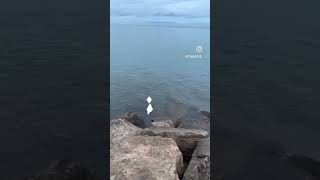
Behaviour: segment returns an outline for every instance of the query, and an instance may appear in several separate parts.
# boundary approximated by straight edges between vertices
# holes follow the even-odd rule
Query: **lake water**
[[[217,167],[226,179],[302,179],[297,174],[298,170],[285,168],[287,164],[280,167],[283,163],[273,159],[268,152],[278,150],[305,155],[320,159],[320,120],[320,114],[318,109],[320,100],[319,50],[320,46],[320,26],[318,22],[319,12],[316,7],[319,7],[319,1],[312,0],[302,3],[296,0],[290,1],[281,1],[227,0],[217,2],[217,48],[216,83],[215,110],[217,114],[216,130],[222,133],[216,133],[217,161]],[[226,131],[232,132],[233,136],[225,136]],[[271,151],[273,145],[278,147]],[[221,132],[223,128],[225,132]]]
[[[106,99],[107,79],[106,56],[108,28],[106,21],[104,1],[47,1],[33,0],[28,2],[2,1],[0,7],[1,14],[0,19],[1,24],[0,33],[0,101],[1,105],[0,112],[0,140],[1,144],[0,157],[0,179],[8,179],[12,177],[22,178],[44,169],[54,160],[63,159],[71,159],[86,162],[94,169],[98,171],[101,177],[105,176],[106,163],[107,115],[108,110]]]
[[[150,117],[162,116],[174,118],[183,116],[191,110],[195,111],[204,110],[210,111],[210,32],[209,28],[199,27],[186,27],[168,26],[111,24],[111,35],[110,48],[111,52],[110,75],[111,80],[110,85],[111,96],[110,105],[111,118],[118,117],[127,112],[136,112],[146,118],[146,110],[147,104],[146,99],[149,95],[153,100],[151,104],[154,109],[151,113]],[[192,59],[184,57],[187,55],[196,55],[201,53],[202,59]],[[203,52],[198,54],[195,50],[196,46],[202,46]]]

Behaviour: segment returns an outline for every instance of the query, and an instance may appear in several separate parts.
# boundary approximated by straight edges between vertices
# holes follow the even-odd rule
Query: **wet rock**
[[[124,119],[130,122],[134,125],[141,128],[145,128],[146,126],[145,122],[144,122],[143,118],[139,117],[136,113],[131,112],[127,113],[121,118]]]
[[[183,180],[210,180],[210,138],[205,138],[207,139],[200,140],[197,145],[197,146],[192,155],[192,158],[186,170],[182,179]]]
[[[158,136],[174,138],[182,138],[199,139],[208,137],[208,132],[201,130],[193,129],[175,128],[157,127],[153,126],[145,129],[145,133],[152,136]]]
[[[151,122],[152,127],[153,126],[160,127],[170,127],[174,128],[175,127],[173,121],[171,120],[161,120],[163,121],[159,121]]]
[[[111,140],[110,159],[110,170],[111,180],[124,180],[128,179],[133,180],[179,180],[179,176],[181,177],[184,170],[183,157],[175,141],[171,138],[165,138],[158,136],[146,136],[145,130],[137,127],[124,119],[111,120],[111,132],[110,136]]]
[[[26,178],[25,180],[100,180],[95,173],[84,167],[81,164],[77,162],[65,160],[60,160],[54,162],[45,170],[34,176]]]
[[[206,111],[200,111],[200,113],[210,119],[210,112]]]
[[[180,126],[182,123],[181,119],[177,119],[173,120],[174,127],[176,127],[176,128]]]
[[[168,123],[169,124],[169,127],[178,127],[181,123],[181,119],[173,119],[166,117],[155,117],[151,120],[151,124],[154,126],[164,127],[168,127],[168,125],[165,123]]]

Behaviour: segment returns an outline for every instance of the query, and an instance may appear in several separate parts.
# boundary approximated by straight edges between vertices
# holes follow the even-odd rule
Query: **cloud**
[[[111,0],[111,16],[128,16],[145,17],[162,16],[177,17],[175,16],[192,17],[210,17],[210,0]]]

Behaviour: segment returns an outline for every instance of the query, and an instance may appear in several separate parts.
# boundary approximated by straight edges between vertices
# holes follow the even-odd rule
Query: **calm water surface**
[[[161,116],[170,117],[180,117],[191,111],[206,110],[210,110],[210,45],[210,32],[208,28],[175,27],[161,26],[135,25],[127,25],[111,24],[111,70],[110,74],[111,78],[110,88],[111,92],[111,117],[117,117],[125,112],[131,111],[140,113],[144,117],[146,113],[145,110],[147,106],[146,97],[151,96],[153,100],[152,103],[154,110],[149,117]],[[197,54],[195,47],[200,44],[203,48],[202,59],[186,59],[184,55]]]

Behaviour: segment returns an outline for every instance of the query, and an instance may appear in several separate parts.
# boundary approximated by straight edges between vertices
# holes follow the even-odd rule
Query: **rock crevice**
[[[176,123],[170,120],[158,121],[151,123],[152,127],[140,128],[144,126],[137,127],[137,125],[132,124],[130,118],[111,119],[110,136],[111,147],[110,154],[110,159],[111,167],[110,171],[112,180],[178,180],[183,179],[188,180],[189,176],[185,178],[186,174],[189,174],[195,171],[189,169],[188,162],[193,165],[192,169],[206,168],[202,171],[207,171],[206,166],[210,165],[210,161],[206,162],[202,159],[198,161],[198,158],[194,151],[196,148],[200,152],[201,148],[197,146],[198,142],[209,137],[207,131],[191,129],[176,128]],[[135,115],[131,114],[134,119],[139,119],[139,123],[135,120],[135,124],[139,124],[141,119]],[[205,157],[210,159],[210,155]],[[198,163],[191,163],[197,161]]]

